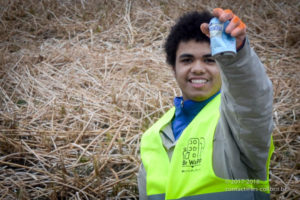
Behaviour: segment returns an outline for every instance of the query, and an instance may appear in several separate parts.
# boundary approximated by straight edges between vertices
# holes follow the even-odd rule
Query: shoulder
[[[172,107],[160,118],[149,128],[148,128],[142,136],[142,140],[148,137],[154,133],[156,133],[163,129],[172,119],[174,115],[175,111],[175,107]]]

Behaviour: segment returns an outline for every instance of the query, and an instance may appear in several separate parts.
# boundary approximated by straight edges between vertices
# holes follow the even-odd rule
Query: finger
[[[226,22],[224,21],[230,20],[232,19],[234,15],[233,12],[229,9],[224,10],[221,8],[217,8],[213,9],[213,15],[218,18],[221,22]]]
[[[227,33],[229,34],[242,23],[240,19],[235,14],[226,28],[225,32],[226,30],[226,34]]]
[[[206,23],[202,23],[200,27],[201,31],[208,37],[210,37],[209,29],[209,25]]]
[[[225,10],[224,10],[222,14],[219,16],[219,20],[222,22],[224,22],[232,19],[234,15],[232,11],[228,9],[227,9]]]
[[[220,17],[220,15],[225,11],[221,8],[217,8],[213,9],[213,15],[218,18]]]
[[[241,24],[232,31],[231,34],[232,37],[244,37],[246,34],[246,26],[242,21]]]

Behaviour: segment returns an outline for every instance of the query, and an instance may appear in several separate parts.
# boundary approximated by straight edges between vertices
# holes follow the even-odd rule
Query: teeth
[[[207,81],[208,80],[198,79],[192,79],[191,82],[194,83],[206,83]]]

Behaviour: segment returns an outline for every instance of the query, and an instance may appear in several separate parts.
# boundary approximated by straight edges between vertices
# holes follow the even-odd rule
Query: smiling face
[[[213,95],[220,90],[221,86],[221,80],[219,68],[214,60],[211,56],[210,46],[208,42],[196,42],[195,40],[191,40],[186,42],[180,42],[176,54],[176,61],[174,69],[175,77],[178,84],[182,92],[184,100],[202,101],[207,99]]]

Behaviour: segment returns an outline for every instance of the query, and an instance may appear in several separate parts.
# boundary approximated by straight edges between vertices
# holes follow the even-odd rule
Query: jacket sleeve
[[[271,139],[271,135],[273,126],[272,115],[272,110],[273,94],[271,82],[267,76],[263,65],[253,49],[250,48],[248,39],[247,38],[242,49],[238,51],[237,56],[233,58],[218,58],[217,62],[220,67],[222,80],[221,96],[222,98],[220,110],[221,114],[220,120],[222,124],[221,128],[225,137],[231,137],[235,148],[239,153],[238,159],[247,169],[247,174],[248,178],[257,178],[266,179],[266,163],[268,158]],[[226,161],[235,160],[238,158],[230,158],[231,155],[226,155],[230,160]],[[229,154],[233,147],[223,147],[227,148],[231,149],[226,151]]]
[[[142,163],[141,165],[138,173],[138,182],[139,198],[141,200],[147,200],[148,198],[147,199],[146,188],[146,172],[144,167]]]

